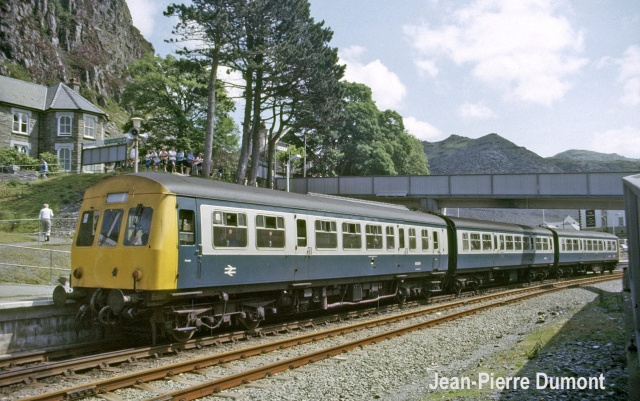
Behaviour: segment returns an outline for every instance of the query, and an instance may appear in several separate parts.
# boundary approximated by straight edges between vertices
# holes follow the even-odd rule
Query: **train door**
[[[293,274],[293,280],[302,280],[307,279],[308,269],[312,255],[312,248],[309,241],[310,229],[308,220],[303,216],[295,216],[295,260]]]
[[[187,198],[178,198],[178,208],[177,212],[178,224],[178,269],[178,288],[187,288],[196,286],[200,284],[201,272],[201,250],[198,243],[198,230],[196,230],[197,222],[196,204],[195,199]]]
[[[438,271],[442,267],[447,267],[442,263],[443,257],[444,243],[440,240],[441,230],[439,229],[434,229],[432,234],[433,242],[433,247],[434,255],[432,269],[434,271]]]
[[[398,225],[398,271],[404,271],[408,266],[409,261],[408,250],[408,242],[406,236],[405,228]]]

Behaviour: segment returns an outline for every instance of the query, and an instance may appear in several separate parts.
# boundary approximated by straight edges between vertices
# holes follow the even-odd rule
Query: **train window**
[[[131,208],[128,214],[123,244],[126,246],[143,246],[147,245],[149,236],[153,212],[152,208],[146,207],[142,207],[141,203],[135,208]]]
[[[97,229],[97,225],[100,213],[99,211],[87,211],[82,214],[80,221],[76,243],[76,246],[92,246],[94,242],[95,236]]]
[[[370,225],[368,224],[365,226],[366,230],[366,249],[382,249],[382,227],[377,225]]]
[[[547,237],[543,238],[542,237],[543,250],[547,251],[550,250],[549,242],[549,238],[545,238]]]
[[[399,249],[401,249],[405,248],[405,232],[404,228],[399,228]]]
[[[439,248],[438,232],[436,231],[434,231],[433,234],[433,244],[434,250],[438,250]]]
[[[602,240],[599,240],[598,243],[598,249],[599,251],[603,251],[604,249],[604,245]]]
[[[296,220],[297,236],[297,246],[300,247],[306,247],[307,245],[307,229],[306,220],[302,220],[298,219]]]
[[[344,222],[342,225],[343,249],[361,249],[362,245],[361,226],[357,223],[348,223]]]
[[[470,247],[469,242],[469,233],[465,232],[463,232],[462,235],[462,247],[463,251],[469,251]]]
[[[319,249],[333,249],[337,248],[337,235],[336,222],[332,221],[316,220],[315,225],[315,231],[316,247]]]
[[[112,247],[116,245],[118,241],[121,228],[123,213],[123,209],[109,209],[104,212],[98,243],[99,246],[105,246]]]
[[[484,233],[483,235],[482,233],[482,247],[483,251],[491,251],[492,249],[492,238],[491,234]]]
[[[395,248],[395,231],[393,226],[387,226],[386,229],[386,234],[387,250],[394,250]]]
[[[520,251],[522,250],[522,237],[520,236],[514,236],[514,244],[515,250]]]
[[[259,248],[284,248],[285,244],[285,235],[284,218],[275,216],[257,215],[256,218],[256,246]]]
[[[580,241],[577,239],[573,239],[573,249],[574,251],[578,251],[581,250],[580,245]]]
[[[514,241],[513,236],[509,235],[507,236],[506,237],[506,250],[513,251],[514,249]]]
[[[190,210],[179,210],[178,216],[179,234],[179,245],[195,245],[195,226],[194,222],[195,220],[194,215],[195,215],[194,211]]]
[[[409,245],[409,249],[414,250],[418,249],[417,248],[417,242],[416,229],[414,228],[409,228],[408,231]]]
[[[231,247],[236,248],[247,246],[247,232],[246,215],[243,213],[234,213],[218,211],[213,211],[213,246],[216,248],[227,248]]]
[[[561,247],[562,251],[571,251],[573,250],[572,241],[571,239],[567,239],[563,238],[562,241],[562,245]]]
[[[480,234],[478,233],[471,233],[470,237],[471,241],[471,250],[474,251],[480,251],[481,249],[481,245]]]
[[[500,235],[499,237],[500,243],[500,248],[503,252],[505,249],[505,240],[504,235]]]
[[[421,238],[422,250],[429,250],[429,233],[427,229],[423,229],[421,233]]]
[[[592,240],[587,240],[587,251],[592,251],[593,249],[593,244]]]

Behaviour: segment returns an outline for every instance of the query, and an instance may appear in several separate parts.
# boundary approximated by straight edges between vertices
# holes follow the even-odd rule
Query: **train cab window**
[[[366,249],[382,249],[382,227],[377,225],[370,225],[368,224],[365,226],[366,230]]]
[[[214,248],[242,248],[247,246],[247,230],[246,215],[242,213],[215,211],[213,213],[213,244]]]
[[[399,249],[401,249],[405,248],[405,232],[404,228],[399,228]]]
[[[344,222],[342,225],[343,249],[361,249],[362,245],[362,241],[361,230],[360,224],[354,223],[348,223]]]
[[[421,233],[421,239],[422,249],[423,251],[428,250],[429,250],[430,246],[429,242],[429,233],[427,229],[423,229]]]
[[[152,208],[142,206],[140,203],[136,208],[131,208],[128,214],[123,244],[126,246],[143,246],[147,245],[150,231],[153,212]]]
[[[284,248],[285,244],[285,235],[284,218],[277,216],[256,215],[256,244],[258,248]]]
[[[409,228],[408,231],[409,245],[409,249],[414,250],[418,249],[417,248],[417,239],[416,232],[415,228]]]
[[[124,213],[122,209],[107,209],[104,213],[102,224],[98,241],[98,246],[114,247],[118,243],[122,220]]]
[[[469,251],[470,247],[469,238],[469,234],[470,233],[464,232],[462,234],[462,247],[463,251]]]
[[[92,246],[94,242],[95,237],[97,230],[97,225],[100,213],[99,211],[87,211],[82,214],[80,221],[76,243],[76,246]]]
[[[297,246],[300,247],[306,247],[307,245],[307,227],[306,220],[297,219],[296,221],[297,237]]]
[[[522,249],[522,237],[518,236],[514,236],[514,247],[516,251],[521,251]]]
[[[433,247],[436,252],[439,248],[439,240],[438,233],[439,232],[435,231],[433,233]]]
[[[393,226],[387,226],[386,229],[386,236],[387,250],[394,250],[395,248],[395,231]]]
[[[337,233],[336,222],[334,221],[316,220],[315,225],[315,232],[316,248],[321,249],[337,249]]]
[[[483,234],[482,235],[482,247],[484,251],[491,251],[492,249],[492,243],[491,234],[485,234],[487,233]]]
[[[190,210],[179,210],[178,216],[179,234],[179,241],[180,245],[195,245],[195,226],[194,222],[195,220],[194,215],[195,215],[194,211]]]

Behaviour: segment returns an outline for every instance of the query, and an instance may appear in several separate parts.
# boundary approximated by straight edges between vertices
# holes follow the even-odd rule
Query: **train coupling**
[[[79,300],[86,297],[87,293],[83,291],[79,290],[75,290],[67,286],[63,285],[59,285],[54,288],[52,299],[53,297],[53,302],[56,307],[62,307],[66,304],[67,300]]]

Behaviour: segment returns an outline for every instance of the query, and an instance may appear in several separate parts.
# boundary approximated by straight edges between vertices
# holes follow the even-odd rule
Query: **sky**
[[[421,140],[432,142],[442,141],[452,135],[477,138],[494,133],[543,157],[549,157],[571,149],[589,150],[640,159],[640,3],[636,0],[459,0],[455,2],[440,0],[310,0],[312,17],[318,22],[323,21],[334,33],[330,46],[338,49],[341,64],[346,64],[345,80],[367,84],[371,88],[374,101],[380,110],[393,109],[401,115],[408,132]],[[161,56],[173,53],[175,45],[165,44],[176,21],[161,14],[171,2],[152,0],[126,0],[135,25]]]

